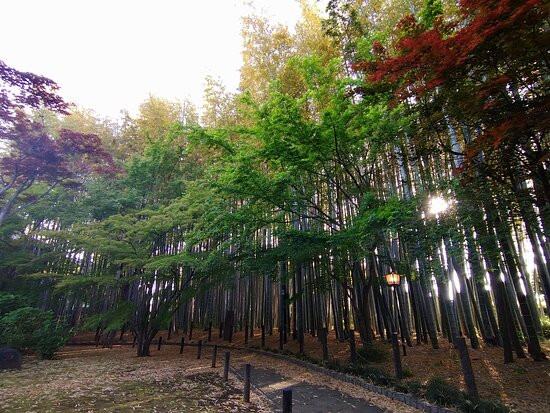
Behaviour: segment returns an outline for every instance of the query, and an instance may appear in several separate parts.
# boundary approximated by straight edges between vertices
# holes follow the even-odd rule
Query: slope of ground
[[[549,411],[550,401],[550,361],[535,362],[530,359],[515,359],[514,363],[508,364],[503,363],[502,349],[483,345],[479,350],[469,349],[475,375],[481,397],[496,401],[500,400],[519,412],[534,413]],[[402,357],[403,365],[411,375],[406,381],[424,383],[434,377],[441,377],[464,389],[462,372],[457,352],[445,339],[440,338],[440,349],[433,350],[429,344],[415,345],[407,348],[407,356]],[[349,343],[336,341],[333,331],[329,338],[329,354],[331,358],[343,362],[349,359]],[[393,366],[391,358],[391,345],[377,341],[377,346],[385,351],[389,356],[385,362],[369,364],[372,366],[393,375]],[[306,334],[305,351],[309,357],[321,359],[322,353],[318,339]],[[272,336],[266,335],[266,348],[275,349],[279,347],[278,337],[275,330]],[[207,340],[208,335],[206,331],[194,329],[192,341]],[[299,348],[297,341],[290,338],[284,349],[297,354]],[[244,346],[244,332],[236,332],[232,341],[233,345]],[[260,332],[256,331],[255,336],[248,341],[248,346],[261,347]],[[212,342],[228,344],[219,339],[217,331],[212,331]],[[542,343],[544,351],[550,358],[550,346],[548,341]],[[93,335],[82,335],[76,340],[89,341],[93,340]],[[178,343],[182,335],[172,334],[171,342]],[[163,332],[159,334],[166,341],[167,333]],[[127,334],[123,340],[131,341],[131,337]],[[152,345],[153,353],[157,350]]]

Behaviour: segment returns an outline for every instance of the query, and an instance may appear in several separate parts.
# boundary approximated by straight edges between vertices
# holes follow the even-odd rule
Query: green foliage
[[[357,354],[362,361],[368,362],[372,362],[377,363],[386,361],[388,359],[389,355],[387,350],[383,348],[379,347],[372,343],[367,343],[357,350]]]
[[[510,409],[504,405],[498,402],[482,399],[478,402],[473,402],[470,400],[466,399],[459,407],[462,412],[469,413],[506,413],[510,412]]]
[[[80,326],[80,331],[88,331],[93,330],[100,326],[107,331],[113,331],[121,329],[126,324],[130,321],[135,309],[135,303],[124,301],[118,303],[116,308],[113,308],[104,312],[88,316],[83,321]]]
[[[57,351],[66,344],[72,333],[72,331],[64,326],[58,326],[51,322],[45,322],[34,334],[34,340],[35,340],[33,348],[43,359],[52,359]]]
[[[424,6],[419,14],[419,22],[425,25],[425,27],[430,28],[437,17],[443,14],[443,4],[441,0],[425,0]]]
[[[325,363],[325,367],[344,373],[358,376],[375,384],[385,386],[390,386],[395,384],[395,380],[388,374],[378,369],[365,366],[361,364],[341,364],[335,360],[330,360]]]
[[[410,378],[414,376],[414,374],[411,369],[407,367],[403,367],[402,372],[403,379],[404,378]]]
[[[548,339],[550,339],[550,317],[546,316],[542,316],[541,318],[542,332],[543,336]]]
[[[405,383],[401,381],[397,381],[394,385],[394,390],[401,393],[409,393],[409,386]]]
[[[22,350],[29,349],[34,346],[34,335],[43,325],[52,321],[52,314],[43,311],[37,308],[29,307],[23,307],[12,311],[3,316],[0,320],[0,341],[5,345]]]
[[[63,345],[65,344],[69,337],[69,331],[62,325],[57,324],[54,319],[52,312],[48,312],[32,307],[22,307],[5,314],[0,320],[0,345],[11,347],[24,351],[29,350],[38,352],[42,358],[48,359],[53,357],[55,352]]]
[[[458,406],[464,403],[465,397],[463,393],[458,389],[447,381],[436,376],[428,381],[426,389],[426,397],[428,400],[444,406]]]
[[[20,295],[4,292],[0,292],[0,318],[14,310],[24,307],[29,307],[30,303],[28,298]]]
[[[407,383],[408,393],[409,393],[417,397],[420,397],[422,393],[423,389],[422,383],[418,381],[412,380],[414,381],[408,381]]]

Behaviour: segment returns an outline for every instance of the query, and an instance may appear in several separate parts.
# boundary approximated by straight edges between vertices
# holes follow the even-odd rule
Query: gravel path
[[[293,409],[293,413],[314,413],[327,412],[350,413],[354,412],[373,413],[380,413],[384,411],[363,399],[352,397],[339,391],[322,385],[309,383],[303,380],[296,380],[290,377],[277,373],[274,369],[260,368],[254,368],[251,374],[251,383],[258,390],[262,392],[272,404],[274,412],[282,412],[282,389],[292,389]],[[244,364],[241,364],[238,369],[242,373],[244,370]]]
[[[349,383],[345,383],[321,373],[311,371],[291,363],[256,354],[245,353],[240,351],[231,351],[231,365],[236,376],[242,380],[244,373],[244,366],[247,362],[252,365],[251,383],[255,392],[270,402],[273,412],[282,412],[282,390],[288,388],[293,389],[293,413],[304,413],[333,412],[338,413],[359,412],[370,413],[393,412],[416,412],[419,411],[402,403],[368,391],[358,386]]]

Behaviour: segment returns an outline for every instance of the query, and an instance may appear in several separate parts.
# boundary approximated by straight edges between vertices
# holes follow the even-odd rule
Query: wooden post
[[[183,336],[181,339],[180,350],[180,354],[184,353],[183,352],[185,339]]]
[[[244,344],[246,345],[248,344],[249,334],[249,329],[247,324],[245,324],[245,339]]]
[[[228,381],[229,368],[230,360],[230,352],[225,352],[224,373],[224,381]]]
[[[399,346],[398,341],[398,333],[393,331],[391,339],[393,352],[394,365],[396,377],[397,379],[401,379],[402,377],[402,372],[401,359]]]
[[[320,332],[321,336],[322,352],[323,361],[327,361],[329,357],[328,354],[328,341],[327,334],[328,336],[327,328],[323,327]]]
[[[265,348],[265,326],[266,325],[262,324],[261,329],[261,347],[262,349]]]
[[[200,359],[201,358],[202,348],[202,340],[199,340],[198,342],[197,355],[197,359]]]
[[[357,358],[356,346],[355,339],[355,331],[352,329],[349,330],[350,335],[349,338],[350,350],[350,354],[351,362],[354,363],[356,362]]]
[[[282,405],[283,413],[292,413],[292,390],[290,389],[283,389],[283,394],[282,401],[283,407]]]
[[[191,320],[189,330],[189,341],[193,340],[192,339],[193,327],[193,323]]]
[[[219,339],[221,339],[223,335],[223,322],[220,322],[219,327]]]
[[[231,342],[232,340],[234,324],[234,311],[232,310],[226,310],[225,320],[223,324],[224,325],[223,340]]]
[[[208,333],[208,341],[209,343],[212,339],[212,322],[209,322]]]
[[[250,402],[250,383],[251,369],[251,365],[247,363],[246,365],[245,363],[244,380],[244,386],[243,399],[246,403]]]
[[[464,337],[456,337],[455,341],[457,345],[458,350],[465,380],[467,393],[470,399],[475,402],[479,401],[479,396],[472,366],[467,347],[466,346],[466,342]]]
[[[219,346],[215,345],[213,350],[212,363],[211,367],[214,368],[216,367],[217,355],[218,347]]]
[[[158,345],[157,350],[159,351],[161,350],[162,342],[162,336],[160,336],[158,341]]]
[[[169,341],[171,338],[172,326],[171,322],[168,329],[167,341]]]

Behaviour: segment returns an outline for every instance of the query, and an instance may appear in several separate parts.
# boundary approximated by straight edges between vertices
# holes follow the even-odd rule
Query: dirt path
[[[286,361],[255,353],[250,353],[243,351],[231,351],[232,364],[238,375],[243,376],[244,364],[248,363],[252,365],[251,382],[272,404],[273,411],[281,411],[282,401],[282,389],[287,388],[293,389],[293,412],[303,413],[332,412],[362,412],[369,413],[392,412],[416,412],[419,411],[402,403],[368,391],[363,388],[308,369]]]
[[[282,389],[292,389],[293,412],[298,413],[306,413],[329,412],[350,413],[360,411],[366,413],[380,413],[384,411],[363,399],[352,397],[337,390],[316,384],[312,384],[299,379],[297,380],[287,376],[286,377],[278,373],[274,369],[258,368],[253,368],[251,375],[251,383],[269,399],[272,404],[273,411],[278,412],[282,412]],[[243,363],[239,370],[244,370],[244,364]]]

